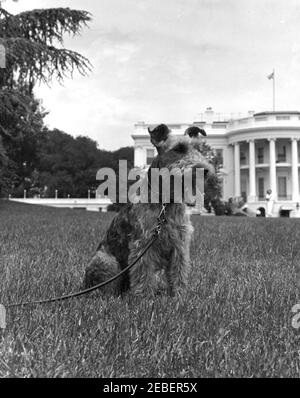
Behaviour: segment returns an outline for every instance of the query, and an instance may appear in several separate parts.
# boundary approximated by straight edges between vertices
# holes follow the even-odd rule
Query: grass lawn
[[[300,221],[287,219],[203,218],[194,216],[195,231],[191,254],[193,264],[189,288],[182,300],[160,297],[153,300],[141,300],[129,295],[124,299],[103,299],[96,294],[62,303],[23,309],[8,309],[7,330],[0,332],[0,377],[273,377],[277,376],[296,377],[300,376],[300,332],[292,328],[292,307],[299,302]],[[6,304],[17,301],[52,297],[80,289],[85,268],[113,215],[71,210],[60,210],[0,202],[0,303]]]

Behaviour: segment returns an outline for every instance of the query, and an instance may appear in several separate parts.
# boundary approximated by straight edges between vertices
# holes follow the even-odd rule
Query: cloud
[[[73,134],[86,134],[97,140],[101,146],[110,149],[125,144],[132,144],[131,135],[134,123],[138,120],[153,122],[192,122],[195,116],[209,105],[219,112],[238,112],[250,109],[267,110],[271,108],[272,100],[271,86],[266,77],[275,67],[277,80],[278,107],[297,109],[300,102],[300,83],[298,76],[300,61],[298,39],[298,22],[300,14],[300,4],[298,0],[218,0],[68,0],[19,0],[18,4],[6,1],[14,12],[34,7],[69,7],[89,10],[94,15],[89,29],[84,29],[78,38],[66,37],[65,46],[86,55],[95,67],[87,79],[75,74],[74,80],[66,80],[64,87],[54,84],[51,89],[44,87],[37,88],[36,93],[44,99],[44,104],[51,112],[47,119],[49,124]]]

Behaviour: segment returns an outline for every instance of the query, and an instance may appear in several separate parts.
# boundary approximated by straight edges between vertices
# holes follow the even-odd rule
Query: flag
[[[274,79],[274,71],[269,75],[267,77],[269,80],[271,79]]]

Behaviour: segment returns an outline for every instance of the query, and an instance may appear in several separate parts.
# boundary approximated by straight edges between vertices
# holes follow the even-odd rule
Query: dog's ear
[[[160,124],[152,130],[149,127],[148,129],[151,139],[151,143],[159,150],[160,147],[165,143],[169,136],[171,132],[171,130],[164,124]]]
[[[191,138],[199,138],[200,134],[203,136],[207,136],[207,135],[204,129],[202,129],[196,126],[192,126],[194,127],[190,127],[185,131],[185,135],[187,135]]]

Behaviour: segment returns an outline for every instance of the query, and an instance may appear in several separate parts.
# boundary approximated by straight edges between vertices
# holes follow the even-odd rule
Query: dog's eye
[[[175,151],[177,153],[183,154],[187,153],[188,149],[188,146],[187,145],[183,143],[180,143],[176,145],[173,149],[173,151]]]

